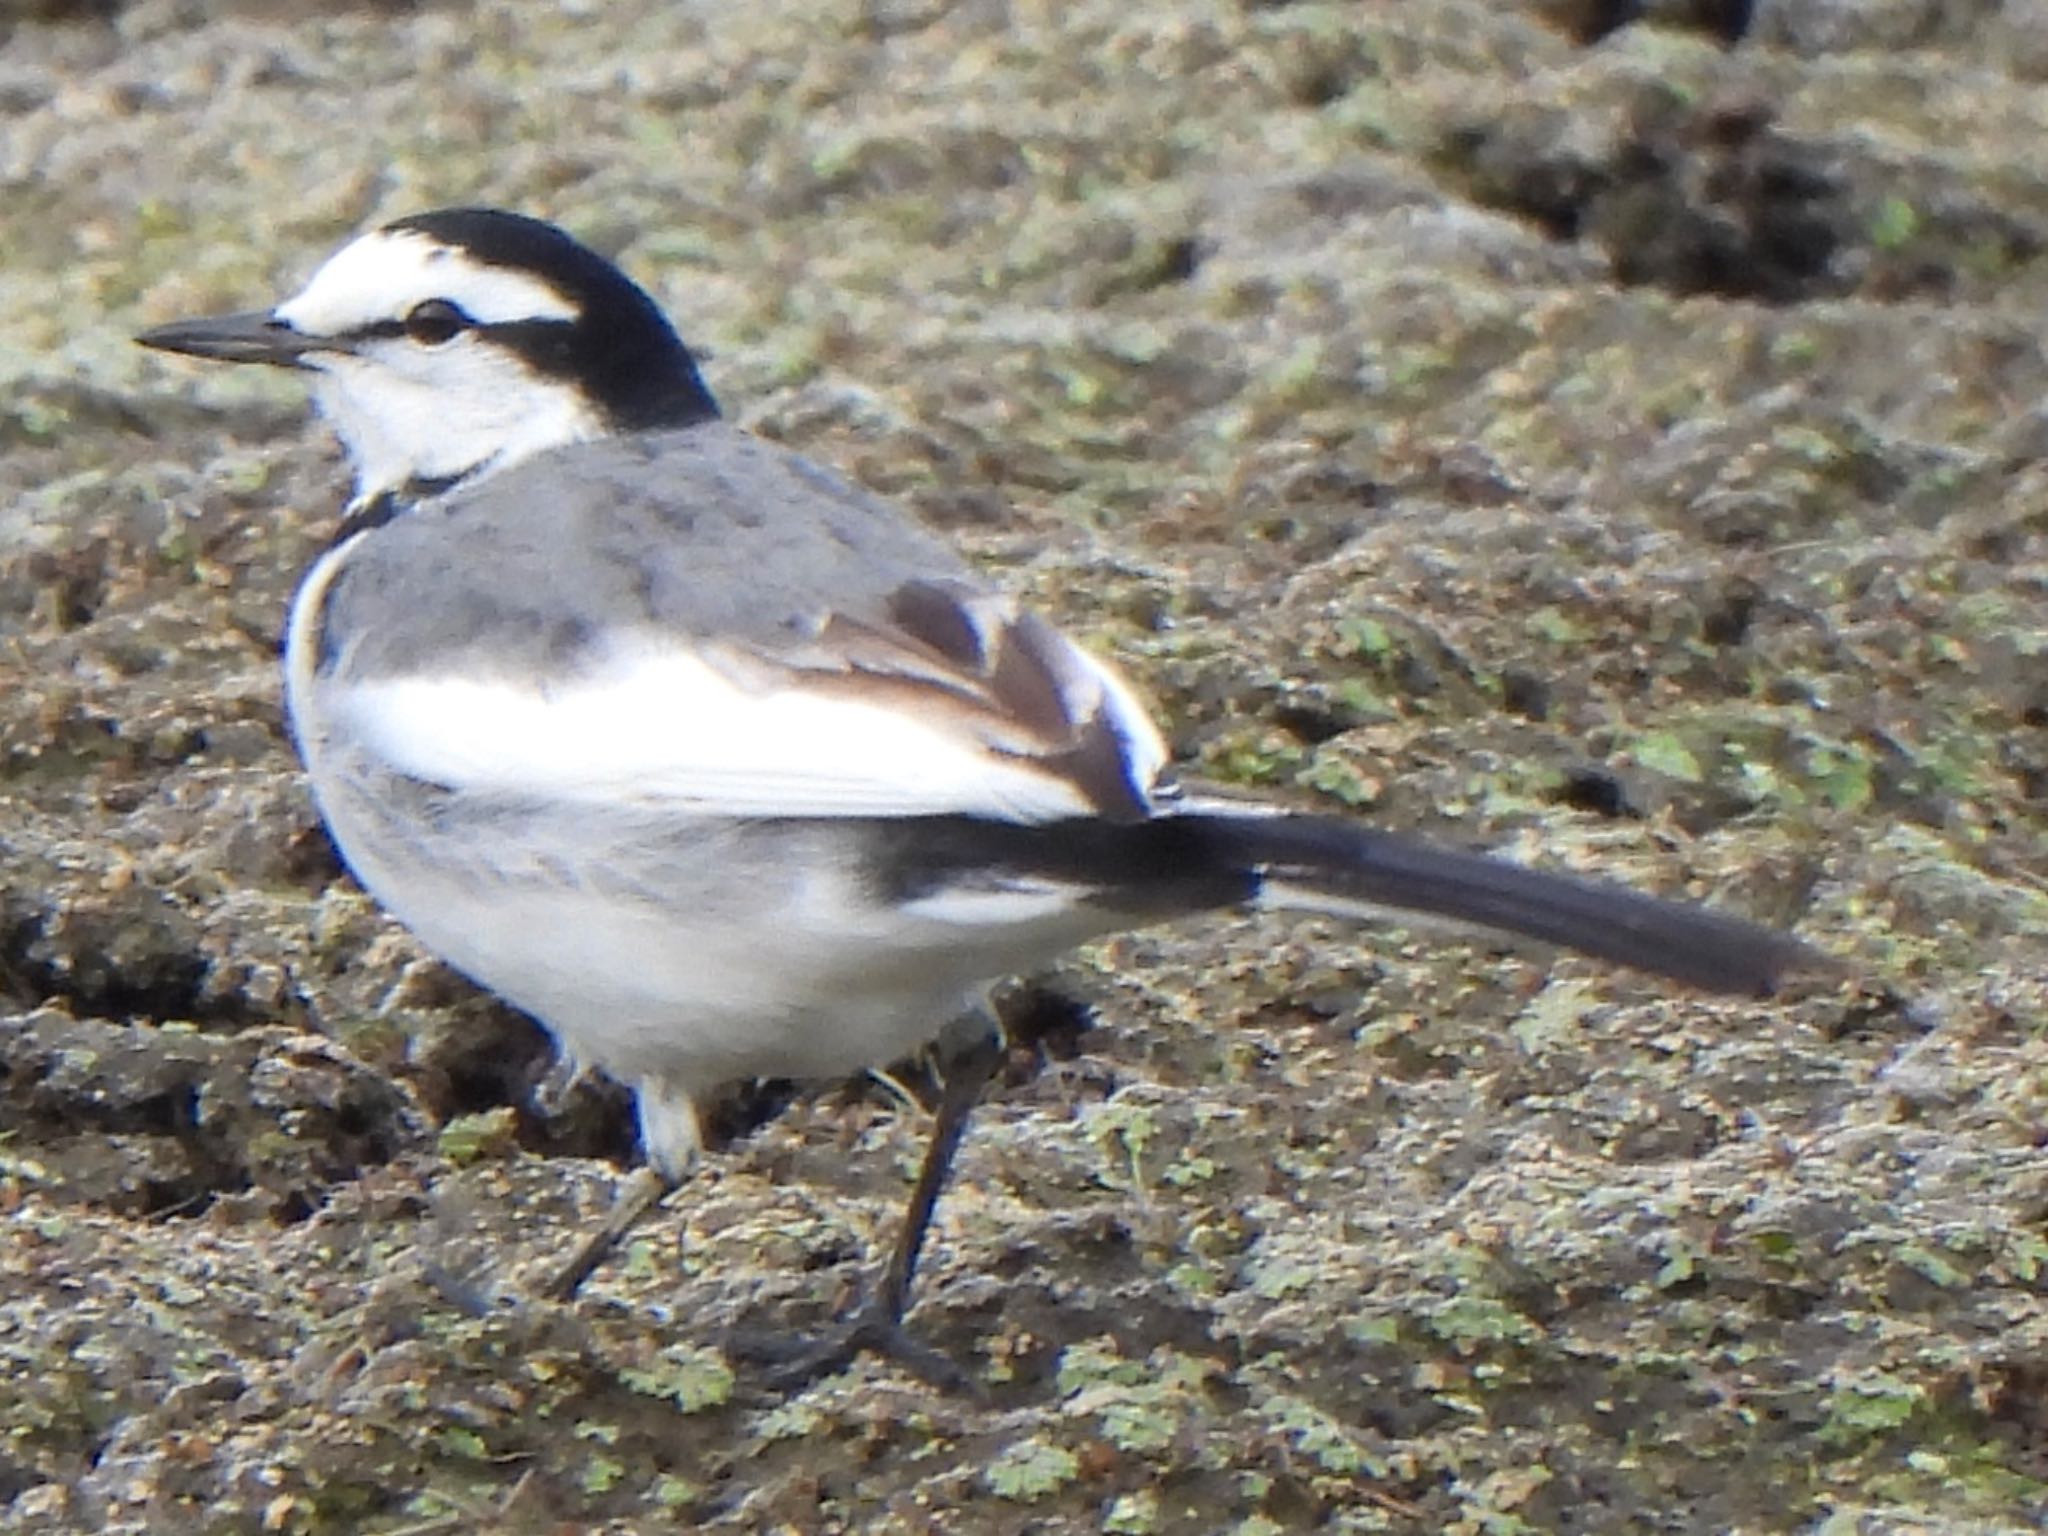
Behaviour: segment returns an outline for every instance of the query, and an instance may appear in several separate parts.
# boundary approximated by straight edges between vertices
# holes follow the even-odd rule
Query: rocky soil
[[[1206,0],[796,0],[760,5],[108,1],[0,7],[0,1526],[65,1531],[1708,1532],[2023,1531],[2048,1518],[2048,12],[2037,0],[1596,4]],[[344,876],[312,815],[282,730],[274,650],[292,583],[333,525],[342,473],[293,380],[170,363],[129,345],[140,326],[278,297],[353,231],[455,201],[553,216],[618,258],[669,305],[735,415],[907,502],[1143,681],[1192,774],[1705,899],[1794,927],[1850,971],[1765,1005],[1703,1001],[1575,961],[1315,922],[1240,921],[1107,943],[1016,995],[1012,1070],[979,1119],[940,1220],[915,1323],[985,1388],[949,1396],[877,1363],[777,1398],[719,1352],[728,1327],[814,1327],[853,1297],[905,1194],[924,1126],[915,1071],[735,1117],[735,1142],[566,1307],[523,1292],[605,1207],[633,1154],[618,1096],[597,1086],[542,1114],[538,1032],[427,959]]]

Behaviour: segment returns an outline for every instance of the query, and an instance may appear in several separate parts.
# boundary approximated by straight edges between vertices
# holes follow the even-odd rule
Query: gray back
[[[910,580],[952,579],[982,585],[953,551],[896,507],[793,452],[718,421],[671,431],[605,439],[552,452],[397,516],[353,547],[330,588],[319,623],[319,671],[337,680],[357,681],[427,668],[481,676],[572,672],[607,631],[629,628],[692,637],[713,633],[770,650],[809,639],[830,613],[876,626],[888,622],[887,599]]]

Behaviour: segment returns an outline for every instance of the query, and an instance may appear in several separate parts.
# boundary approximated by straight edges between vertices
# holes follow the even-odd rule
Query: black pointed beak
[[[334,350],[333,341],[303,335],[268,309],[175,322],[140,333],[134,340],[148,348],[212,360],[305,368],[305,354],[317,350]]]

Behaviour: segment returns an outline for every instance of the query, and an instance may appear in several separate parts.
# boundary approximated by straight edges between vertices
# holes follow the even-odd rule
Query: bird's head
[[[361,236],[330,257],[300,291],[270,309],[173,323],[139,335],[145,346],[209,359],[288,366],[312,372],[316,399],[350,455],[359,502],[389,492],[405,497],[490,474],[549,448],[619,432],[688,425],[719,414],[691,355],[654,301],[615,266],[551,224],[495,209],[450,209],[410,216]]]

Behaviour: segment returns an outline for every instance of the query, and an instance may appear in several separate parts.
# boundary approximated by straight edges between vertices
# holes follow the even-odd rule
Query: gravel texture
[[[762,5],[103,3],[0,8],[0,1526],[22,1532],[858,1531],[904,1532],[2000,1532],[2048,1520],[2048,162],[2048,8],[2029,0],[1368,6],[1305,0],[798,0]],[[1764,1005],[1703,1001],[1581,963],[1315,922],[1227,922],[1100,945],[1018,998],[1018,1045],[942,1207],[915,1325],[986,1384],[975,1401],[869,1363],[784,1400],[727,1367],[726,1328],[814,1327],[852,1298],[908,1187],[924,1116],[873,1084],[804,1097],[733,1143],[566,1308],[522,1293],[604,1208],[632,1149],[617,1093],[590,1086],[543,1114],[537,1031],[431,962],[341,874],[311,812],[282,730],[274,650],[292,583],[334,524],[341,467],[291,378],[168,363],[128,343],[145,324],[269,300],[360,227],[454,201],[550,215],[616,256],[674,312],[730,410],[907,503],[1142,679],[1192,773],[1711,900],[1797,928],[1853,974]]]

